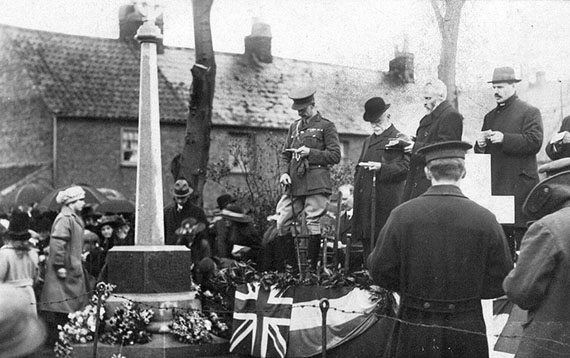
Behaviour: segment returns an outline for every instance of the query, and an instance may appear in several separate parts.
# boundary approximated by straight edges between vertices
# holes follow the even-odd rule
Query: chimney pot
[[[540,71],[536,72],[536,84],[540,86],[544,85],[546,82],[546,75],[545,71]]]
[[[271,44],[272,37],[270,25],[261,21],[259,18],[253,18],[252,30],[250,35],[246,36],[244,40],[245,46],[245,56],[254,63],[272,63]]]

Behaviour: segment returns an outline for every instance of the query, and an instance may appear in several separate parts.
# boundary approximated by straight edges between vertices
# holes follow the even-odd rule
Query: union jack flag
[[[233,321],[233,332],[230,342],[230,352],[235,353],[240,353],[263,358],[284,358],[286,354],[293,298],[287,297],[286,293],[274,288],[267,290],[261,287],[259,283],[254,283],[236,287]]]

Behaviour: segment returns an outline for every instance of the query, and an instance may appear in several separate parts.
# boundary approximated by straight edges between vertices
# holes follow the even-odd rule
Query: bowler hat
[[[30,217],[27,213],[22,211],[16,208],[11,215],[10,222],[8,228],[6,232],[7,237],[11,240],[28,240],[31,236],[29,232],[31,221]]]
[[[540,181],[529,193],[522,207],[523,213],[533,219],[538,219],[555,211],[562,207],[563,204],[570,200],[570,170],[555,174]]]
[[[460,141],[447,141],[433,144],[423,147],[418,150],[418,153],[425,155],[425,159],[426,163],[436,159],[453,158],[463,158],[464,160],[467,150],[472,149],[472,145],[466,142]]]
[[[194,190],[189,186],[188,182],[184,179],[180,179],[175,182],[174,186],[171,190],[171,194],[176,197],[186,197],[190,195]]]
[[[498,67],[500,68],[495,68],[493,73],[493,77],[491,81],[488,81],[488,83],[517,83],[521,81],[521,79],[517,79],[515,76],[515,72],[513,68],[509,67]]]
[[[247,223],[252,221],[253,219],[248,215],[244,214],[242,209],[237,205],[235,204],[229,204],[226,208],[221,211],[221,216],[229,220],[242,223]]]
[[[363,117],[364,121],[371,122],[376,122],[380,117],[390,106],[390,104],[386,104],[384,100],[380,97],[373,97],[366,102],[364,106],[365,110]]]
[[[305,108],[309,106],[310,104],[314,103],[314,94],[316,93],[316,89],[311,86],[305,86],[292,90],[289,94],[289,98],[293,99],[292,109],[296,110],[300,110]]]
[[[228,204],[233,203],[236,201],[230,194],[222,194],[216,199],[217,203],[219,209],[224,209]]]

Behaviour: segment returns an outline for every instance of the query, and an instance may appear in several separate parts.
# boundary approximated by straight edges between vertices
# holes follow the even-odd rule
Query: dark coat
[[[288,173],[291,177],[291,192],[293,196],[305,196],[317,194],[332,194],[332,186],[330,172],[330,166],[339,163],[341,158],[339,137],[334,123],[324,118],[317,112],[306,124],[301,118],[292,123],[289,129],[283,150],[280,155],[280,174]],[[294,160],[291,152],[287,152],[286,149],[296,149],[304,146],[311,148],[307,158],[300,161]]]
[[[420,195],[426,191],[431,185],[430,181],[426,177],[424,172],[425,160],[424,156],[417,153],[418,150],[428,145],[440,142],[454,140],[461,140],[463,128],[463,116],[453,107],[449,101],[445,100],[431,113],[422,118],[416,133],[416,137],[410,162],[410,169],[407,178],[402,199],[402,203]]]
[[[401,149],[385,149],[391,138],[396,138],[400,132],[392,125],[379,135],[372,135],[366,139],[358,162],[374,161],[382,163],[381,169],[375,172],[357,165],[354,186],[354,213],[352,221],[352,239],[358,241],[362,241],[366,258],[371,251],[370,244],[370,237],[376,238],[393,208],[400,203],[405,181],[409,167],[409,156]],[[375,198],[375,230],[371,237],[371,220],[373,180],[373,176],[376,176]]]
[[[570,143],[565,144],[560,142],[552,143],[549,142],[546,147],[545,151],[549,158],[553,160],[570,157]],[[570,116],[565,117],[560,128],[559,133],[566,131],[570,132]]]
[[[541,148],[543,137],[543,127],[540,110],[519,99],[515,93],[503,106],[498,106],[485,116],[482,131],[488,130],[499,131],[504,134],[504,142],[495,144],[488,142],[485,148],[481,148],[475,143],[475,153],[485,153],[491,155],[491,182],[493,195],[513,195],[515,199],[515,226],[525,228],[528,219],[522,214],[522,205],[529,192],[538,182],[538,176],[536,155]]]
[[[201,208],[196,206],[189,201],[187,201],[183,206],[181,211],[177,211],[177,204],[174,202],[164,208],[164,221],[165,241],[165,245],[176,245],[178,238],[175,232],[181,225],[182,221],[187,218],[195,218],[198,223],[204,223],[207,228],[209,224],[206,216],[204,212]],[[206,230],[198,235],[206,235]]]
[[[442,325],[476,332],[480,334],[467,334],[449,329],[431,328],[396,323],[390,346],[392,357],[488,357],[488,350],[485,327],[480,300],[503,296],[502,281],[513,266],[506,240],[502,229],[491,212],[465,197],[457,186],[449,185],[438,185],[429,188],[423,195],[395,208],[381,232],[374,250],[368,258],[368,267],[374,282],[387,289],[398,292],[402,298],[399,314],[402,320],[429,325]]]
[[[570,311],[568,307],[568,298],[570,294],[570,230],[570,201],[564,208],[537,221],[529,229],[522,240],[520,254],[515,268],[504,281],[504,288],[509,299],[524,309],[528,310],[528,318],[524,326],[523,336],[515,357],[539,357],[544,358],[570,356]]]

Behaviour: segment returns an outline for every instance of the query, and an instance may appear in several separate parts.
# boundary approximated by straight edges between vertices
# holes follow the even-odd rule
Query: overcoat
[[[83,236],[84,224],[80,216],[67,206],[63,206],[53,224],[50,238],[49,251],[46,267],[46,274],[39,305],[39,310],[66,313],[70,313],[82,309],[88,301],[86,280],[82,265]],[[60,268],[65,268],[67,272],[66,278],[57,278],[56,271]]]
[[[39,259],[36,249],[31,249],[26,252],[20,253],[11,245],[7,244],[0,248],[0,283],[9,284],[15,288],[14,292],[15,296],[12,299],[28,302],[27,309],[28,313],[33,316],[37,316],[36,299],[33,286],[39,278]]]
[[[323,117],[318,112],[306,122],[300,118],[290,125],[285,143],[281,153],[279,166],[280,174],[288,173],[291,178],[291,195],[296,196],[307,196],[317,194],[332,194],[332,186],[330,172],[330,166],[339,163],[341,158],[340,144],[337,130],[335,124]],[[296,149],[303,146],[310,148],[309,156],[299,161],[293,158],[293,154],[285,149]]]
[[[370,244],[370,237],[376,238],[393,208],[400,203],[405,181],[409,167],[409,155],[405,154],[403,149],[385,149],[391,138],[396,138],[400,132],[392,125],[379,135],[373,134],[366,139],[358,162],[374,161],[383,163],[379,171],[371,171],[364,167],[356,165],[354,188],[354,210],[352,222],[352,239],[362,241],[366,258],[371,251]],[[376,177],[375,192],[375,232],[371,235],[371,220],[373,180],[374,175]]]
[[[499,105],[485,116],[482,131],[488,130],[499,131],[504,134],[503,143],[492,143],[488,141],[485,148],[480,148],[475,142],[474,152],[491,154],[491,182],[493,195],[513,195],[515,199],[515,226],[525,228],[528,219],[522,214],[522,205],[529,192],[538,182],[538,176],[536,155],[540,150],[543,139],[543,127],[540,110],[519,99],[516,94],[505,101],[503,105]]]
[[[539,357],[544,358],[570,356],[570,313],[568,302],[570,295],[570,202],[567,202],[563,208],[540,219],[530,226],[521,243],[521,249],[516,268],[512,270],[504,281],[504,288],[509,299],[529,312],[527,321],[523,326],[523,335],[515,358],[532,357]]]
[[[417,154],[418,150],[428,145],[444,141],[461,140],[463,128],[463,116],[453,107],[449,101],[445,100],[436,107],[432,113],[426,115],[421,119],[416,134],[415,144],[413,146],[409,172],[407,178],[402,199],[402,203],[423,194],[431,184],[424,174],[425,159],[422,154]]]
[[[549,158],[553,160],[570,157],[570,143],[566,143],[568,144],[558,142],[554,143],[549,142],[546,146],[545,151]],[[558,133],[566,131],[570,132],[570,116],[564,118],[562,124]]]
[[[207,228],[209,224],[207,218],[203,209],[193,204],[189,201],[187,201],[179,212],[177,208],[177,203],[174,202],[165,207],[163,212],[164,218],[165,245],[176,245],[178,238],[175,232],[180,227],[183,220],[189,218],[195,218],[198,223],[204,223]],[[206,239],[206,230],[197,235],[197,238],[202,238]]]
[[[368,258],[368,267],[374,282],[386,289],[399,292],[401,299],[399,318],[414,324],[396,323],[389,347],[390,357],[488,357],[488,350],[485,327],[480,300],[503,296],[502,281],[513,266],[506,240],[502,229],[491,212],[465,197],[456,185],[437,185],[429,188],[426,193],[395,208],[381,231],[375,249]],[[474,334],[440,327],[427,328],[418,324],[450,327],[474,332]]]

